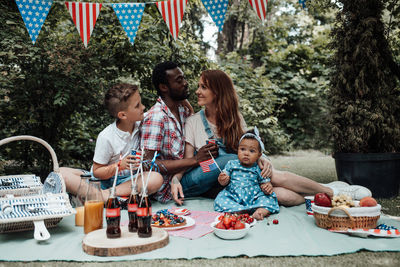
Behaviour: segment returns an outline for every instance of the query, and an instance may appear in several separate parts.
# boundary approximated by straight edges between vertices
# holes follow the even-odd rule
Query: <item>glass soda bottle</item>
[[[138,195],[135,187],[133,185],[132,190],[129,198],[128,205],[128,210],[129,222],[128,226],[129,232],[137,232],[138,228],[137,210],[138,208]]]
[[[121,205],[119,201],[115,196],[115,189],[113,188],[112,187],[110,195],[106,203],[106,217],[107,227],[106,232],[107,238],[117,238],[121,237],[120,220],[120,209]]]
[[[144,191],[141,196],[139,200],[139,205],[137,210],[138,228],[138,236],[142,238],[150,237],[152,236],[151,219],[152,215],[151,214],[151,203],[146,191]]]

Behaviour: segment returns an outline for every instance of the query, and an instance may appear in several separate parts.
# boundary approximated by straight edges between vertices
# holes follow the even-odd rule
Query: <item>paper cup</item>
[[[312,204],[314,203],[314,196],[308,196],[304,197],[305,199],[306,213],[311,216],[313,216]]]

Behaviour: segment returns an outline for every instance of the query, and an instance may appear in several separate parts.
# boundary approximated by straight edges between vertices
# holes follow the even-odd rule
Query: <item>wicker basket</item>
[[[359,228],[364,229],[370,229],[375,228],[380,217],[380,212],[381,208],[380,204],[374,207],[353,207],[355,208],[337,207],[329,208],[318,206],[313,204],[312,207],[316,224],[319,227],[332,230],[340,230],[355,229]]]
[[[0,146],[13,141],[26,140],[35,141],[45,146],[50,153],[53,163],[53,171],[45,181],[45,186],[47,186],[47,190],[40,191],[33,195],[31,190],[15,190],[7,191],[7,194],[14,193],[14,196],[0,198],[0,204],[9,206],[13,212],[11,215],[2,214],[3,210],[0,213],[0,233],[16,232],[30,230],[34,229],[34,225],[33,221],[44,221],[45,226],[48,228],[54,227],[61,221],[63,217],[71,215],[76,213],[69,202],[69,198],[66,192],[65,184],[59,171],[59,167],[56,155],[51,146],[45,141],[39,138],[31,136],[16,136],[0,140]],[[21,204],[27,206],[35,206],[43,208],[46,212],[31,213],[27,212],[15,206],[19,203],[25,203],[25,202],[30,204]],[[58,203],[55,208],[52,202],[54,199]],[[27,194],[23,196],[18,196],[23,192],[27,191]],[[50,205],[52,209],[46,210]],[[51,182],[46,183],[47,180],[51,180]],[[16,175],[22,177],[25,175]]]

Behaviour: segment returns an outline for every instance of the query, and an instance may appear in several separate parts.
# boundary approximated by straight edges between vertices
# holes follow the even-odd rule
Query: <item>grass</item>
[[[90,263],[82,262],[31,262],[27,263],[19,262],[0,262],[0,267],[7,266],[18,267],[33,266],[31,267],[48,266],[73,267],[114,266],[122,267],[135,265],[136,266],[227,266],[324,266],[400,266],[400,252],[375,252],[361,251],[356,253],[331,256],[324,256],[312,257],[308,256],[288,257],[254,257],[250,258],[241,256],[233,258],[221,258],[213,260],[206,259],[184,260],[160,260],[125,262],[112,262],[102,263],[94,262]],[[316,181],[324,183],[337,180],[334,163],[334,161],[330,155],[326,155],[317,151],[297,151],[284,155],[271,157],[273,164],[277,169],[289,171],[308,177]],[[382,206],[382,212],[389,215],[400,216],[400,195],[395,198],[389,199],[377,199]]]

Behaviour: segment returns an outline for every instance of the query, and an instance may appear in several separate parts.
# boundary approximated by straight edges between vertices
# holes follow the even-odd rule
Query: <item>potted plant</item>
[[[338,13],[336,23],[332,33],[333,39],[332,43],[335,50],[333,61],[333,72],[331,76],[331,85],[330,96],[332,131],[334,146],[334,155],[338,179],[352,184],[357,184],[365,186],[370,189],[375,197],[391,197],[399,194],[400,175],[400,66],[395,62],[385,35],[385,31],[382,16],[384,7],[383,0],[340,0],[342,7]]]

